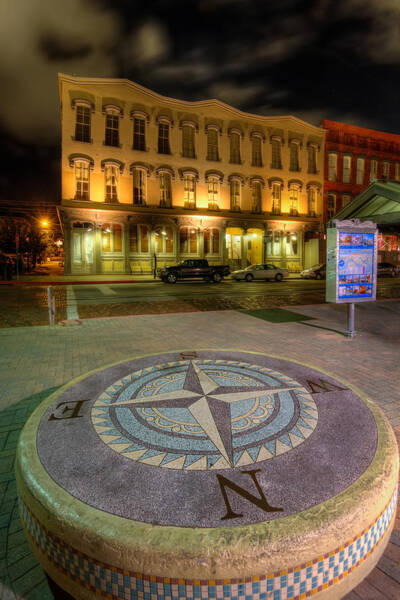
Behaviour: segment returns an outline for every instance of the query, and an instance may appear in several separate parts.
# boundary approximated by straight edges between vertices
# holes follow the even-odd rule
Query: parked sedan
[[[399,273],[399,268],[394,265],[390,263],[384,262],[380,262],[377,266],[377,275],[378,277],[385,276],[396,277]]]
[[[280,281],[289,275],[288,270],[276,266],[272,264],[254,264],[256,265],[251,265],[245,269],[232,272],[231,277],[237,281],[242,280],[249,282],[256,280],[269,280],[273,279],[276,281]]]
[[[300,273],[301,278],[316,279],[325,279],[326,277],[326,264],[316,264],[309,268],[304,270]]]

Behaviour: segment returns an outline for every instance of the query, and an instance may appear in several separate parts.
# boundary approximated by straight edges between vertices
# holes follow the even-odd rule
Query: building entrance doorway
[[[71,274],[90,274],[94,272],[94,232],[91,225],[87,223],[74,223],[72,230],[72,262]]]
[[[254,228],[249,228],[245,237],[246,259],[247,265],[258,264],[263,263],[263,248],[262,244],[263,240],[263,230]]]

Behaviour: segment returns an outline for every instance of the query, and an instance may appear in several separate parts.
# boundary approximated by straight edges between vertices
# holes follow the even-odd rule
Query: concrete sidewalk
[[[30,552],[22,532],[16,508],[16,492],[13,471],[16,444],[20,430],[33,408],[60,385],[90,370],[130,357],[173,350],[224,349],[265,352],[301,361],[346,380],[370,396],[385,412],[400,440],[400,362],[398,358],[400,339],[400,300],[387,300],[358,306],[356,316],[357,337],[351,341],[343,335],[346,325],[346,306],[329,304],[295,307],[289,307],[290,311],[312,318],[304,321],[269,322],[267,310],[258,318],[242,312],[228,311],[183,313],[92,319],[70,328],[26,327],[0,330],[0,556],[0,598],[40,600],[52,597],[43,573]],[[356,590],[347,596],[347,600],[394,600],[400,598],[400,517],[390,542],[378,567]]]

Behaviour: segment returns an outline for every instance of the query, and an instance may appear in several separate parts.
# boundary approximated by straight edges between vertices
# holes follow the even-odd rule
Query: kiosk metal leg
[[[355,305],[354,303],[350,303],[348,304],[347,305],[347,329],[346,333],[347,337],[354,338],[355,336]]]

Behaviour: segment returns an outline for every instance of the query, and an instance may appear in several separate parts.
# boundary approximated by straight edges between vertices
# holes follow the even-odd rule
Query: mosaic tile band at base
[[[104,564],[70,547],[40,524],[20,499],[20,514],[33,541],[48,561],[67,577],[99,595],[112,599],[137,600],[303,600],[339,582],[358,567],[375,549],[382,539],[394,516],[397,503],[397,488],[389,503],[372,525],[343,546],[330,553],[297,567],[261,576],[224,580],[189,580],[143,575]]]

